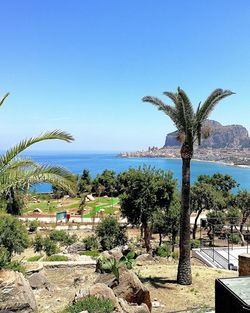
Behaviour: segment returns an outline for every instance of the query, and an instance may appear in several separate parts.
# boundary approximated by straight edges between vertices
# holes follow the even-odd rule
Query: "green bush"
[[[47,237],[48,238],[45,238],[44,242],[44,246],[43,248],[47,256],[50,256],[57,253],[58,252],[59,252],[58,246],[57,246],[56,242]]]
[[[29,247],[29,240],[27,231],[24,225],[17,218],[10,215],[5,214],[0,216],[0,245],[4,246],[8,251],[9,253],[9,262],[11,258],[13,253],[19,253],[23,252],[25,248]]]
[[[160,257],[169,257],[171,255],[171,251],[169,247],[170,246],[164,245],[160,246],[158,246],[155,250],[155,255],[159,256]]]
[[[44,261],[68,261],[68,257],[67,256],[59,255],[52,255],[47,257],[46,257]]]
[[[118,221],[113,217],[109,216],[105,218],[97,225],[96,230],[96,234],[100,241],[100,244],[103,250],[109,250],[116,247],[117,246],[124,245],[127,241],[127,237],[125,233],[125,229],[119,225]]]
[[[89,296],[84,299],[79,301],[72,305],[67,306],[62,313],[78,313],[85,310],[89,313],[110,313],[114,311],[114,307],[110,299],[99,299],[93,296]]]
[[[41,252],[43,249],[44,244],[44,240],[42,236],[37,234],[33,242],[33,248],[35,252]]]
[[[83,243],[85,244],[85,249],[88,250],[96,249],[98,248],[98,244],[97,239],[95,236],[87,236],[87,237],[83,239]]]
[[[9,253],[7,249],[8,248],[5,248],[2,244],[0,247],[0,269],[4,267],[8,262],[9,258]]]
[[[196,249],[200,247],[200,240],[196,239],[191,239],[190,242],[191,249]]]
[[[30,222],[29,226],[29,230],[30,232],[34,232],[37,231],[37,227],[38,228],[40,224],[38,220],[34,220]]]
[[[84,251],[80,252],[80,255],[84,255],[93,257],[94,258],[99,256],[100,254],[100,252],[96,250],[86,250],[88,251]]]
[[[12,262],[7,262],[9,263],[5,264],[4,268],[6,269],[10,269],[11,270],[20,272],[24,274],[25,273],[25,269],[23,265],[22,266],[21,262],[17,261],[10,261]]]
[[[230,234],[229,237],[229,242],[233,244],[239,244],[241,242],[241,238],[240,238],[239,234]]]
[[[50,232],[49,236],[51,240],[62,243],[62,244],[67,246],[72,244],[77,241],[77,236],[75,235],[70,236],[66,231],[62,230],[54,230]]]
[[[26,260],[29,262],[35,262],[41,259],[42,256],[40,255],[37,255],[30,257]]]

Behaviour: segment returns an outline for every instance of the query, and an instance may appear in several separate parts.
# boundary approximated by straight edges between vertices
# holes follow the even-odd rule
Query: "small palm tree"
[[[166,104],[156,97],[147,96],[142,99],[144,102],[148,102],[154,105],[171,118],[178,130],[178,138],[182,144],[180,153],[182,160],[182,207],[180,219],[180,242],[179,246],[180,250],[179,257],[179,262],[177,280],[179,284],[187,285],[192,283],[191,267],[190,260],[190,163],[193,156],[194,145],[196,141],[200,146],[202,135],[207,138],[209,135],[209,130],[202,128],[204,123],[218,102],[234,93],[229,90],[215,89],[201,106],[200,103],[195,113],[190,100],[184,91],[178,87],[177,92],[164,92],[163,94],[171,99],[174,105],[172,106]]]
[[[75,193],[76,185],[76,176],[61,167],[48,165],[40,165],[29,159],[18,158],[19,154],[34,144],[46,140],[56,139],[63,140],[67,142],[70,142],[74,140],[70,134],[57,130],[51,132],[47,132],[39,136],[22,141],[17,145],[10,149],[2,155],[0,155],[0,197],[14,198],[15,191],[27,191],[32,184],[47,182],[62,188],[73,194]],[[7,92],[0,100],[0,107],[9,94]]]

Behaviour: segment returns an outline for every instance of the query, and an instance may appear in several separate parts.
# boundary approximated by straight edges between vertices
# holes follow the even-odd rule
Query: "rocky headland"
[[[241,165],[250,166],[250,138],[247,129],[241,125],[230,125],[222,126],[219,122],[208,120],[203,126],[210,130],[210,135],[207,139],[203,139],[201,145],[195,147],[194,155],[194,159],[206,161],[210,161],[228,163],[234,165]],[[154,147],[149,147],[147,151],[125,152],[118,155],[121,157],[149,157],[172,158],[180,158],[180,150],[181,144],[177,139],[178,132],[176,131],[166,135],[165,143],[162,148]]]

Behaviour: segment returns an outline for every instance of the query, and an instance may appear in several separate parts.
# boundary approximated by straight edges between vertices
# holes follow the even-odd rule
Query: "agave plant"
[[[0,156],[0,198],[9,198],[13,197],[16,191],[26,191],[33,185],[39,183],[50,183],[66,190],[71,194],[75,194],[76,184],[76,179],[74,175],[62,167],[47,165],[43,165],[36,163],[31,159],[19,157],[19,154],[34,144],[42,141],[56,139],[70,142],[74,140],[70,134],[59,130],[55,130],[50,132],[46,132],[36,137],[34,137],[21,141],[20,143],[6,151],[3,155]],[[0,100],[0,106],[3,104],[4,100],[8,97],[9,93],[6,93]]]

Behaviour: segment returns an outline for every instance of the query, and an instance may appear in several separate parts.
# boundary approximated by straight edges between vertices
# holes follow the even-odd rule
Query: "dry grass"
[[[137,266],[135,270],[138,274],[141,280],[150,291],[152,300],[155,298],[165,306],[154,311],[156,312],[165,313],[169,311],[180,310],[193,307],[201,306],[210,307],[214,307],[215,291],[215,279],[217,278],[238,276],[236,275],[239,273],[225,270],[213,269],[202,266],[192,266],[193,284],[189,286],[182,286],[177,284],[176,281],[177,265],[156,264],[152,265],[146,265],[141,267]]]

